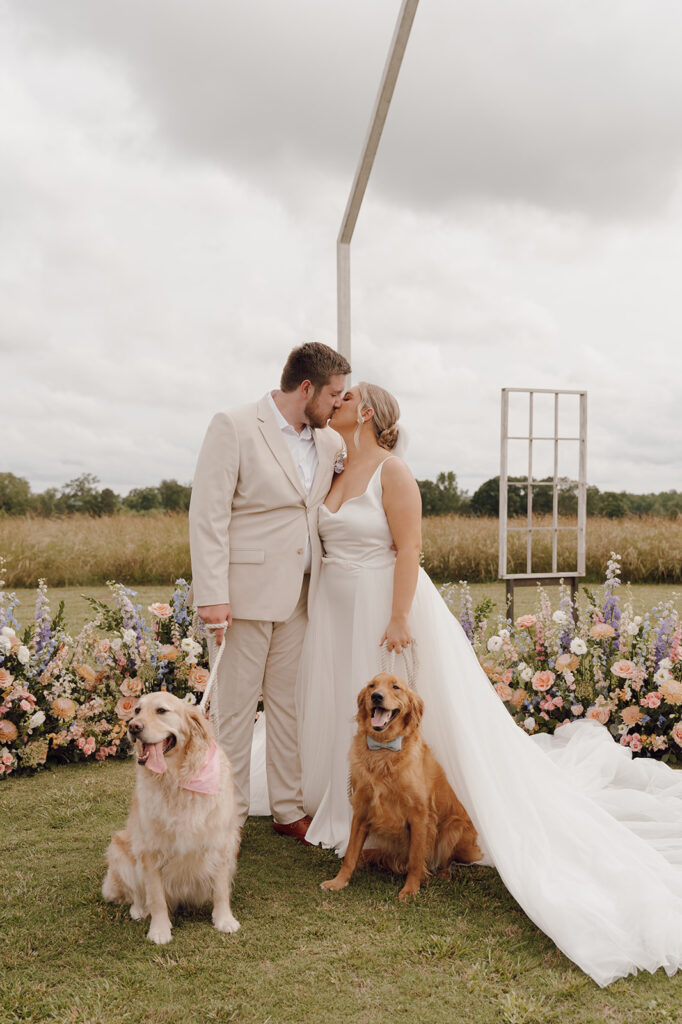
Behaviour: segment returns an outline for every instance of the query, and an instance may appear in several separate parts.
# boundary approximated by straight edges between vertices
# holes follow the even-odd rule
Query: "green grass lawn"
[[[48,589],[53,613],[57,610],[60,600],[64,600],[67,626],[75,634],[92,616],[92,611],[84,596],[90,596],[107,602],[111,594],[106,586],[52,588]],[[682,595],[679,588],[673,585],[640,584],[630,587],[636,612],[640,613],[660,601],[675,597],[678,610],[682,613]],[[484,596],[490,597],[496,604],[495,616],[505,610],[505,590],[503,582],[482,584],[472,584],[470,588],[475,605]],[[137,592],[136,603],[141,604],[146,614],[147,605],[156,601],[168,601],[173,588],[160,585],[146,585],[134,588]],[[18,616],[22,624],[29,624],[33,619],[36,591],[28,589],[16,589],[15,592],[20,601]],[[515,616],[532,612],[536,602],[536,590],[530,586],[515,590]],[[547,591],[555,604],[559,588],[551,587]],[[622,587],[621,592],[624,597],[626,588]]]
[[[191,911],[176,917],[173,942],[160,948],[145,940],[146,923],[131,921],[125,909],[104,904],[100,894],[105,850],[112,832],[124,824],[135,769],[130,761],[61,766],[32,776],[11,778],[0,784],[0,936],[0,1024],[175,1024],[236,1021],[257,1024],[319,1024],[326,1021],[380,1024],[396,1021],[532,1024],[626,1024],[657,1024],[682,1021],[682,975],[669,980],[662,971],[622,980],[603,991],[573,966],[523,914],[491,868],[458,868],[451,882],[436,880],[405,907],[397,902],[400,880],[383,873],[357,873],[349,888],[337,894],[322,893],[317,884],[337,871],[335,856],[273,835],[269,819],[248,820],[234,888],[233,909],[243,927],[232,937],[214,931],[207,911]]]

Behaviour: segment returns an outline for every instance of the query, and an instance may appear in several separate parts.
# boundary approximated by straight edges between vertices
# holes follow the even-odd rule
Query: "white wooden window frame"
[[[570,580],[573,593],[577,586],[577,579],[585,575],[586,537],[586,487],[587,392],[583,390],[570,390],[535,388],[503,388],[501,394],[501,441],[499,495],[499,556],[498,577],[507,582],[507,596],[513,601],[513,585],[531,585],[539,582],[556,583],[563,579]],[[576,527],[560,525],[558,516],[559,444],[566,441],[579,442],[578,474],[577,547],[576,569],[562,571],[558,564],[558,535],[561,530],[575,531]],[[533,572],[532,548],[533,532],[552,530],[552,572]],[[533,445],[535,441],[553,442],[553,479],[543,483],[533,480]],[[554,396],[554,429],[551,435],[538,435],[534,433],[534,396],[540,394]],[[528,433],[514,436],[509,434],[509,394],[528,394]],[[579,396],[578,435],[559,435],[559,402],[562,395]],[[527,477],[525,481],[508,481],[509,441],[528,441]],[[507,573],[509,532],[526,532],[526,573]],[[533,493],[536,488],[552,486],[552,525],[544,527],[533,526]],[[508,489],[515,486],[527,487],[527,512],[525,526],[510,526],[508,520]]]

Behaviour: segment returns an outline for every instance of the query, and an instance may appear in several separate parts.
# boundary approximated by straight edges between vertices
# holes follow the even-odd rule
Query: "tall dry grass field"
[[[155,513],[147,516],[116,516],[97,519],[78,516],[61,519],[0,518],[0,554],[6,557],[5,585],[9,588],[33,588],[39,578],[46,578],[50,587],[100,585],[111,579],[130,585],[171,584],[179,577],[189,578],[190,568],[187,521],[186,514]],[[682,519],[671,521],[652,517],[615,520],[590,518],[587,527],[587,580],[601,581],[611,550],[622,555],[623,580],[635,583],[682,583]],[[497,579],[498,541],[498,520],[447,516],[423,520],[424,568],[437,581],[463,580],[483,584]],[[551,532],[538,532],[533,544],[533,571],[549,571],[551,564]],[[509,572],[525,572],[525,534],[515,532],[510,539]],[[575,531],[560,532],[560,569],[575,567]],[[537,519],[537,525],[548,526],[552,520]],[[566,518],[561,524],[575,526],[575,521]]]
[[[35,586],[38,578],[45,578],[50,587],[101,584],[113,580],[129,585],[149,583],[171,584],[179,577],[190,577],[190,562],[187,517],[185,513],[156,513],[148,516],[115,516],[96,518],[73,516],[59,519],[9,518],[0,520],[0,554],[7,559],[4,576],[6,588]]]

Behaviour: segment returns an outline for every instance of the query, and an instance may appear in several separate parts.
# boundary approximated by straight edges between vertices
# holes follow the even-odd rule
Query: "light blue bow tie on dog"
[[[366,738],[368,749],[373,750],[383,749],[397,751],[401,750],[402,746],[402,736],[399,736],[390,741],[385,742],[381,742],[368,735]]]

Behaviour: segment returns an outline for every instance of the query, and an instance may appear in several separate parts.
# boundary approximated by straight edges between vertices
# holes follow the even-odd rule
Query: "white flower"
[[[643,620],[641,616],[636,616],[632,619],[633,623],[637,625],[638,627],[641,626]]]
[[[27,665],[30,660],[30,651],[26,646],[22,645],[18,649],[17,654],[17,658],[22,665]]]
[[[45,720],[45,713],[41,710],[37,710],[32,716],[29,720],[28,725],[29,729],[34,729],[43,724]]]
[[[500,651],[503,645],[503,639],[499,636],[495,635],[490,638],[487,643],[487,649],[491,652],[496,652]]]
[[[188,692],[183,699],[185,703],[190,704],[188,705],[193,705],[197,703],[196,697],[193,692]]]
[[[200,644],[191,637],[185,637],[181,642],[180,646],[182,650],[188,654],[191,658],[196,659],[201,654],[202,648],[201,644]]]
[[[639,626],[634,619],[633,621],[629,622],[627,626],[627,632],[629,636],[635,636],[639,631],[640,626]]]
[[[11,642],[8,637],[3,635],[4,636],[0,636],[0,653],[8,653],[11,649]]]
[[[499,631],[499,636],[504,642],[504,640],[508,640],[510,636],[510,632],[508,629],[504,628]]]
[[[577,637],[571,641],[570,648],[571,653],[577,656],[583,656],[587,651],[587,645],[581,638]]]
[[[530,732],[535,728],[536,724],[535,720],[532,716],[528,716],[524,721],[523,725],[526,730]]]
[[[665,682],[671,678],[671,674],[669,670],[665,668],[660,668],[654,675],[654,681],[659,685]]]
[[[666,657],[659,662],[659,669],[671,670],[673,666],[672,660]]]
[[[564,625],[564,626],[568,624],[569,618],[566,612],[562,610],[558,610],[553,613],[552,618],[554,622],[560,625]]]
[[[112,650],[117,651],[121,650],[122,642],[120,637],[115,637],[111,642],[110,646]]]
[[[529,682],[533,675],[533,670],[527,665],[520,674],[520,677],[523,682]]]
[[[128,646],[132,646],[136,644],[137,638],[137,632],[133,629],[125,629],[122,634],[123,640]]]
[[[16,636],[16,631],[12,628],[7,626],[3,626],[0,630],[0,635],[11,639]]]

